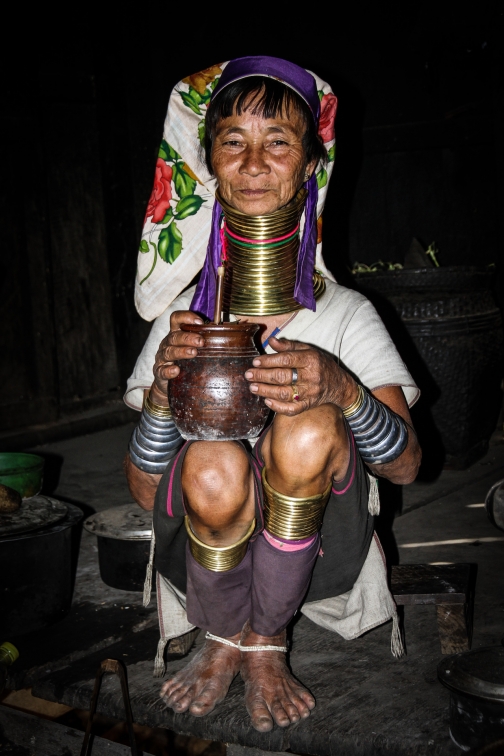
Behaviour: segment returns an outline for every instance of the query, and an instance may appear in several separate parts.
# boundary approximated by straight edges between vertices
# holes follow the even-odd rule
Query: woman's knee
[[[271,465],[277,474],[290,480],[295,479],[308,481],[317,479],[322,475],[333,473],[334,461],[348,448],[348,439],[341,411],[334,405],[327,404],[305,412],[295,418],[277,415],[272,428],[269,453]]]
[[[250,487],[250,468],[247,456],[242,446],[235,442],[209,442],[201,441],[193,443],[187,451],[182,470],[182,486],[187,507],[191,511],[204,518],[206,514],[220,518],[240,511],[248,499]]]

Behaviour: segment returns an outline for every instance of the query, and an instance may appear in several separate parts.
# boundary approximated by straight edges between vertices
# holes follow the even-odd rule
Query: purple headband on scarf
[[[251,56],[232,60],[226,66],[212,95],[212,99],[225,87],[238,80],[252,76],[263,76],[277,79],[294,90],[308,105],[317,125],[320,113],[320,103],[315,80],[311,74],[295,64],[278,58],[261,56]],[[316,304],[313,292],[313,277],[317,240],[317,211],[318,189],[315,171],[305,186],[308,191],[305,207],[305,223],[299,249],[294,297],[300,305],[315,312]],[[205,261],[190,309],[209,318],[213,317],[216,286],[215,280],[217,267],[221,264],[221,228],[222,208],[216,198],[213,209],[211,231]]]

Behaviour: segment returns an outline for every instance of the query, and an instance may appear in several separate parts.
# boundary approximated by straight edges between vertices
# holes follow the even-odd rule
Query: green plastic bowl
[[[27,498],[35,495],[39,493],[42,487],[44,463],[44,458],[34,454],[15,452],[5,452],[0,454],[0,483],[13,489],[19,492],[22,498]]]

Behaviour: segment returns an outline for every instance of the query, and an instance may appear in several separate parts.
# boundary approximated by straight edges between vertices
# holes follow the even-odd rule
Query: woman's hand
[[[253,360],[253,367],[245,373],[245,377],[250,383],[250,390],[265,398],[266,405],[276,412],[285,415],[294,416],[313,407],[328,403],[333,403],[340,407],[349,406],[355,398],[357,390],[355,382],[349,374],[338,366],[334,358],[320,350],[300,342],[283,339],[270,338],[269,344],[277,354],[263,355]],[[293,392],[293,367],[297,370],[298,378]],[[294,392],[299,396],[299,400],[294,400]]]
[[[157,352],[153,369],[154,375],[154,382],[150,391],[150,396],[153,402],[166,405],[168,380],[175,378],[181,370],[173,362],[197,356],[197,347],[204,344],[203,338],[196,333],[185,332],[179,327],[183,324],[202,325],[203,321],[199,316],[189,311],[174,311],[170,319],[170,332],[162,341]]]

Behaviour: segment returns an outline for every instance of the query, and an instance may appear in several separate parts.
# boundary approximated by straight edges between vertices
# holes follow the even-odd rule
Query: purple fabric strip
[[[315,79],[307,71],[288,61],[266,56],[252,56],[231,60],[224,70],[213,93],[212,98],[227,85],[240,79],[256,75],[268,76],[282,81],[293,89],[308,103],[317,124],[320,112],[320,106]],[[317,241],[317,216],[318,189],[315,171],[306,185],[308,192],[305,208],[305,223],[299,249],[294,297],[300,305],[315,312],[316,304],[313,292],[313,272],[315,261]],[[211,319],[213,315],[216,286],[215,281],[217,268],[221,263],[221,244],[220,231],[222,208],[216,199],[213,209],[211,233],[204,265],[200,277],[190,308],[191,310]]]
[[[259,537],[249,546],[252,553],[252,609],[250,619],[250,625],[255,632],[270,637],[282,631],[288,624],[301,604],[309,586],[313,570],[320,548],[320,535],[317,535],[312,545],[300,551],[294,552],[284,552],[270,545],[265,538]]]
[[[252,76],[264,76],[274,78],[291,87],[304,99],[310,108],[316,122],[318,122],[320,111],[320,103],[315,80],[311,74],[304,69],[289,61],[274,57],[266,56],[248,56],[230,61],[221,75],[212,95],[212,99],[226,86],[238,80]]]
[[[252,573],[252,561],[251,548],[249,547],[243,560],[234,568],[225,572],[214,572],[206,569],[194,560],[187,543],[186,550],[187,582],[187,615],[189,623],[222,637],[230,637],[238,633],[250,616],[251,608],[251,594],[250,589]]]
[[[313,272],[315,263],[317,240],[317,212],[318,188],[315,170],[306,185],[308,192],[305,207],[305,223],[299,249],[297,265],[296,282],[293,298],[307,309],[316,311],[316,303],[313,291]]]
[[[220,228],[221,224],[222,208],[217,199],[215,199],[212,216],[211,232],[208,244],[206,257],[190,308],[191,310],[211,319],[213,316],[216,291],[216,276],[217,268],[221,263],[221,247]]]

